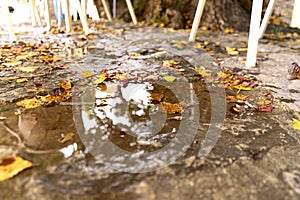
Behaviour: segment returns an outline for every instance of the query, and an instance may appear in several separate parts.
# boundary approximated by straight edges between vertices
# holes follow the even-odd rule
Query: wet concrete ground
[[[225,50],[225,46],[242,47],[247,38],[245,34],[232,34],[200,32],[197,43],[187,43],[188,32],[146,27],[130,27],[121,23],[107,23],[105,29],[99,30],[90,40],[82,41],[75,36],[56,35],[42,36],[43,40],[62,41],[56,38],[64,38],[68,47],[53,54],[63,58],[59,63],[65,63],[67,68],[55,69],[44,76],[35,77],[22,85],[6,79],[20,74],[2,70],[1,97],[2,101],[1,110],[0,142],[2,151],[15,153],[32,162],[34,167],[26,170],[13,178],[0,183],[2,199],[179,199],[299,199],[300,191],[300,158],[299,131],[292,129],[292,118],[299,118],[299,80],[286,81],[287,66],[292,61],[299,61],[299,37],[283,39],[264,39],[260,46],[258,68],[245,70],[240,62],[246,60],[243,51],[237,56],[229,56]],[[257,87],[241,94],[250,95],[256,101],[269,89],[275,97],[273,112],[257,112],[252,109],[247,109],[243,112],[232,112],[230,104],[226,103],[225,98],[234,92],[219,87],[219,83],[200,78],[192,69],[202,67],[216,74],[220,69],[215,62],[221,62],[221,67],[227,67],[239,73],[257,77]],[[74,96],[67,101],[53,105],[31,109],[24,109],[15,105],[15,101],[26,97],[43,96],[46,91],[55,91],[59,89],[61,80],[70,79],[74,86]],[[97,86],[88,78],[79,75],[87,70],[97,78],[105,70],[118,77]],[[34,91],[29,94],[28,90],[37,87],[36,82],[42,83],[45,92]],[[171,67],[162,67],[164,60],[174,60],[176,64]],[[168,112],[162,110],[167,103],[172,103],[172,109]],[[177,78],[171,83],[165,80],[166,75]],[[183,112],[174,109],[176,103],[180,103]],[[206,52],[202,48],[210,48],[215,51]],[[69,134],[70,139],[60,142]]]

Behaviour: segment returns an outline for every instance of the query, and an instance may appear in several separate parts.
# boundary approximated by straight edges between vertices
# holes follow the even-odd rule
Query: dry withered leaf
[[[178,103],[176,103],[172,104],[174,103],[165,102],[161,102],[160,104],[165,112],[168,114],[172,114],[181,113],[182,111],[182,106]]]
[[[236,48],[226,47],[226,52],[227,50],[228,55],[235,56],[239,54],[239,50],[238,52]]]
[[[266,105],[272,104],[271,103],[271,101],[267,99],[263,99],[265,100],[260,100],[256,102],[256,104],[261,106]]]
[[[10,158],[2,160],[2,161],[0,164],[0,181],[3,181],[13,177],[22,171],[33,166],[33,164],[29,161],[25,160],[18,156],[15,158]]]
[[[173,81],[177,78],[176,77],[167,75],[167,76],[162,77],[168,82],[175,82]]]
[[[65,143],[70,141],[73,140],[74,136],[75,138],[75,134],[71,132],[69,133],[65,134],[67,135],[62,135],[62,137],[56,140],[60,143]]]
[[[211,72],[209,70],[201,69],[195,69],[195,71],[196,73],[201,75],[205,77],[210,77],[211,76]]]
[[[37,71],[37,68],[38,70],[39,66],[26,66],[28,67],[23,67],[19,68],[19,71],[24,72],[28,72],[29,73]]]
[[[28,108],[36,108],[41,106],[41,102],[39,100],[34,97],[35,98],[28,99],[24,99],[17,102],[16,101],[16,105],[21,107]]]
[[[294,118],[293,119],[293,128],[296,130],[300,130],[300,121]]]
[[[163,60],[163,67],[164,67],[176,68],[176,64],[177,66],[180,62],[172,60]]]
[[[72,87],[71,81],[69,80],[65,80],[67,81],[61,81],[60,83],[60,87],[64,89],[65,90],[70,90]]]
[[[22,61],[17,60],[15,61],[4,63],[2,64],[7,67],[17,66],[23,63],[22,62]]]
[[[26,82],[29,80],[26,78],[20,78],[16,80],[17,83],[21,83]]]
[[[226,98],[226,102],[229,103],[234,103],[238,102],[238,98],[237,100],[236,96],[227,96]]]
[[[246,87],[242,85],[238,85],[234,86],[235,89],[248,91],[251,90],[251,87]]]
[[[90,71],[86,70],[84,71],[79,75],[83,78],[87,78],[92,76],[92,73]]]
[[[0,120],[4,120],[8,118],[4,116],[0,116]]]
[[[164,94],[162,93],[151,93],[151,97],[153,101],[159,101],[157,102],[161,101],[164,96]]]
[[[276,108],[273,106],[262,106],[258,108],[257,111],[260,112],[269,112],[273,110],[274,109]]]

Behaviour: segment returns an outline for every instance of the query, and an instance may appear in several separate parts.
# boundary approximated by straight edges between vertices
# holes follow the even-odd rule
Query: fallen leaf
[[[256,102],[256,104],[261,106],[262,105],[267,105],[271,104],[271,101],[266,99],[264,100],[260,100]]]
[[[173,67],[174,69],[174,66],[179,64],[179,62],[172,60],[163,60],[163,67]]]
[[[153,101],[159,101],[157,102],[161,101],[164,96],[164,94],[162,93],[151,93],[152,102]]]
[[[227,50],[228,55],[235,56],[239,54],[239,50],[238,52],[236,48],[226,47],[226,52]]]
[[[65,134],[67,135],[62,135],[62,137],[56,140],[60,143],[65,143],[69,141],[73,140],[73,139],[75,136],[75,134],[71,132],[69,133]]]
[[[16,80],[17,83],[21,83],[26,82],[29,80],[26,78],[20,78]]]
[[[209,70],[199,69],[194,70],[196,71],[196,73],[201,75],[205,77],[211,76],[211,72]]]
[[[124,80],[128,80],[128,76],[125,74],[121,73],[117,73],[115,76],[116,80],[122,80],[120,81]],[[106,74],[105,77],[106,79]]]
[[[33,164],[29,161],[25,160],[18,156],[15,158],[4,159],[0,164],[0,181],[3,181],[13,177],[22,171],[33,166]]]
[[[250,95],[237,94],[236,97],[238,100],[245,101],[249,96]]]
[[[17,102],[16,103],[17,106],[20,106],[26,108],[36,108],[40,106],[41,106],[40,100],[39,102],[34,96],[34,98],[28,99],[24,99]]]
[[[173,44],[173,46],[178,48],[179,49],[183,49],[184,45],[181,43],[177,43]]]
[[[226,98],[226,102],[229,103],[234,103],[238,102],[238,99],[234,96],[227,96]]]
[[[8,118],[7,117],[1,116],[0,115],[0,120],[4,120]]]
[[[103,83],[106,79],[107,78],[105,73],[101,74],[101,75],[98,80],[97,83],[98,84],[99,84]]]
[[[90,71],[86,70],[84,71],[79,75],[83,78],[87,78],[92,76],[92,73]]]
[[[65,80],[67,81],[61,81],[60,83],[60,87],[64,89],[65,90],[70,90],[72,87],[71,81],[69,80]]]
[[[296,119],[293,118],[293,128],[296,130],[300,130],[300,121]]]
[[[11,62],[3,63],[4,66],[8,67],[13,66],[17,66],[23,63],[21,62],[23,61],[13,61]]]
[[[222,71],[218,72],[218,76],[223,79],[229,78],[229,79],[233,77],[233,73],[229,72],[225,72]]]
[[[227,33],[233,33],[234,32],[233,28],[225,28],[224,32]]]
[[[276,108],[273,106],[262,106],[258,108],[257,111],[262,112],[269,112],[273,110],[274,109]]]
[[[178,103],[173,103],[175,104],[167,102],[164,102],[160,103],[160,104],[165,112],[168,114],[172,114],[181,113],[182,111],[182,106]]]
[[[129,55],[132,57],[138,57],[142,56],[142,54],[138,53],[133,53]]]
[[[26,66],[28,67],[23,67],[19,68],[19,71],[24,72],[28,72],[29,73],[34,72],[40,67],[36,66]]]
[[[238,85],[234,86],[235,89],[248,91],[251,90],[251,87],[245,87],[241,85]]]
[[[164,75],[164,79],[168,82],[175,82],[173,81],[177,78],[173,76],[167,76],[169,75],[165,76]]]
[[[248,48],[238,48],[237,50],[240,52],[244,52],[248,50]]]

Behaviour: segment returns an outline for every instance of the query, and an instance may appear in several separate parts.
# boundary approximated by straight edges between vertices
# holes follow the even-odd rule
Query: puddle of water
[[[83,96],[73,99],[74,107],[74,120],[80,136],[87,149],[95,156],[99,162],[110,163],[112,167],[125,170],[137,170],[147,170],[149,163],[154,164],[156,167],[160,165],[159,162],[166,164],[172,162],[182,155],[183,151],[193,142],[199,122],[199,105],[195,102],[196,97],[191,84],[188,83],[180,83],[180,87],[174,87],[174,83],[129,83],[124,86],[119,84],[101,84],[101,86],[96,88],[88,88]],[[137,170],[136,165],[142,169]]]

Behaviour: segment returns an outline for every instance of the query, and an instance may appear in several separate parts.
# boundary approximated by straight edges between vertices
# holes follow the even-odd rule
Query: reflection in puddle
[[[171,162],[177,159],[188,147],[192,142],[198,128],[199,116],[199,106],[195,101],[196,98],[191,84],[187,82],[173,83],[146,83],[129,83],[124,86],[116,83],[107,85],[101,84],[96,88],[88,88],[84,94],[77,98],[73,98],[74,120],[80,137],[85,146],[91,154],[95,156],[97,160],[103,163],[109,163],[116,168],[130,171],[127,165],[136,166],[147,167],[147,160],[151,161],[151,164],[160,165],[164,162]],[[157,163],[153,162],[153,159],[157,159]]]
[[[96,105],[94,111],[97,117],[102,121],[106,119],[110,120],[113,126],[117,126],[123,134],[128,134],[132,136],[142,136],[156,134],[164,125],[166,119],[166,115],[161,109],[157,109],[157,107],[152,101],[150,92],[154,89],[152,85],[148,83],[143,84],[128,84],[127,87],[121,87],[117,85],[112,85],[107,87],[105,91],[97,89],[95,94],[96,100]]]
[[[73,155],[73,153],[77,151],[78,150],[78,146],[77,143],[72,143],[74,144],[69,145],[66,147],[60,149],[59,152],[63,153],[65,159],[66,158],[67,158]]]

